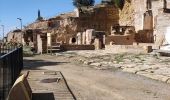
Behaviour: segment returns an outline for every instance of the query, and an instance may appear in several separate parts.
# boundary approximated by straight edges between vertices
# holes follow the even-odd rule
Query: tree
[[[125,0],[113,0],[113,1],[115,5],[116,6],[121,9],[123,9],[125,2]]]
[[[89,6],[94,6],[95,0],[73,0],[73,5],[76,7]]]
[[[123,9],[125,2],[125,0],[102,0],[102,3],[106,3],[110,5],[114,5],[119,8],[122,9]],[[130,2],[130,0],[126,0],[129,2]]]

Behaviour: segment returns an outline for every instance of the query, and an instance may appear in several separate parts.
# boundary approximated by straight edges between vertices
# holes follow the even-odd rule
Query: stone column
[[[102,49],[102,43],[100,39],[98,38],[96,38],[95,41],[95,49],[98,49],[96,50],[101,49]]]
[[[37,46],[38,48],[37,53],[42,53],[43,49],[42,51],[42,40],[40,34],[37,34]]]
[[[82,44],[85,45],[86,43],[86,32],[83,32],[82,37]]]
[[[146,30],[153,30],[153,17],[152,10],[149,10],[145,12],[144,14],[144,18],[143,21],[144,19],[143,24],[143,29]]]
[[[51,41],[51,33],[47,33],[47,46],[52,46],[51,43],[52,39]]]
[[[82,34],[83,33],[79,32],[77,34],[77,44],[80,45],[82,44]]]
[[[86,44],[90,45],[92,40],[92,36],[94,32],[94,29],[90,29],[86,30]]]

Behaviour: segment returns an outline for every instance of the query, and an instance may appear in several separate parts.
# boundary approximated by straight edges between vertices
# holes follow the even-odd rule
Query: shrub
[[[89,6],[94,6],[95,0],[73,0],[73,5],[76,7]]]

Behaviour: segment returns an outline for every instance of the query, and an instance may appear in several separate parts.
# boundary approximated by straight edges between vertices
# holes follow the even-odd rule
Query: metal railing
[[[4,100],[6,99],[11,88],[14,83],[20,74],[21,71],[23,67],[23,52],[22,47],[12,47],[8,48],[4,47],[6,48],[1,48],[0,53],[1,54],[0,57],[0,100]]]

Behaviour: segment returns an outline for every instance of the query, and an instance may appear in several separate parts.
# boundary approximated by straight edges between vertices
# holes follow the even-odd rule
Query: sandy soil
[[[57,71],[61,71],[66,79],[72,91],[76,97],[77,100],[170,100],[170,85],[162,82],[153,80],[136,74],[132,74],[124,72],[121,71],[116,69],[108,70],[99,70],[92,68],[87,65],[80,64],[75,62],[71,57],[59,56],[40,55],[38,56],[32,57],[28,57],[24,58],[24,63],[25,69],[31,70],[38,69],[44,69]]]

